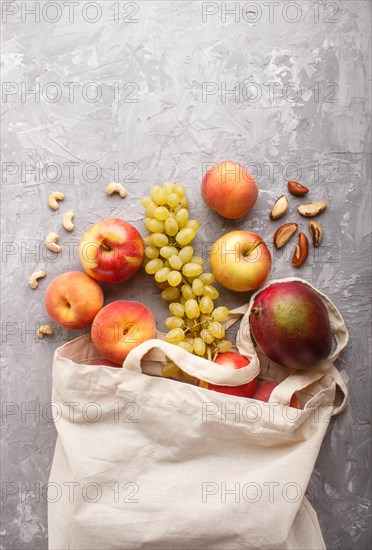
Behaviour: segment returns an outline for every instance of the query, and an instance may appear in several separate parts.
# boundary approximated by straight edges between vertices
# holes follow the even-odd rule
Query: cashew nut
[[[62,223],[64,228],[68,231],[73,231],[75,227],[73,223],[72,222],[73,216],[74,218],[74,213],[71,211],[67,212],[63,215],[63,221]]]
[[[29,285],[32,289],[36,289],[38,286],[38,279],[44,277],[48,274],[44,271],[36,271],[30,276],[28,281]]]
[[[46,243],[47,248],[54,252],[58,253],[62,251],[62,247],[60,245],[56,244],[59,239],[58,235],[56,233],[52,232],[47,235],[47,236],[45,240],[45,245]]]
[[[124,198],[127,194],[125,189],[123,185],[119,183],[115,182],[112,182],[107,185],[105,190],[107,194],[111,195],[114,193],[118,193],[122,199],[123,198]]]
[[[50,194],[48,198],[48,205],[51,209],[56,210],[58,210],[59,206],[58,201],[64,200],[65,196],[64,193],[60,192],[54,192]]]
[[[50,325],[41,325],[37,330],[37,337],[41,339],[43,338],[45,334],[48,335],[52,335],[54,334],[54,330],[52,326]]]

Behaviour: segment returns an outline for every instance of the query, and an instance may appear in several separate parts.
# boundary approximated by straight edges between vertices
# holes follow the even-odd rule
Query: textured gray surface
[[[105,217],[121,216],[143,232],[139,199],[149,186],[169,179],[187,184],[193,216],[202,220],[198,241],[200,248],[233,227],[255,230],[270,243],[276,224],[268,221],[268,213],[275,198],[284,192],[286,179],[297,179],[311,188],[312,197],[329,200],[329,209],[322,217],[325,232],[324,243],[301,270],[301,275],[330,296],[344,316],[352,340],[337,365],[349,380],[350,406],[329,428],[310,485],[311,499],[318,513],[328,549],[366,550],[372,547],[370,529],[370,341],[368,296],[370,271],[369,122],[369,1],[337,2],[262,3],[258,16],[253,3],[225,3],[226,8],[237,6],[235,15],[223,12],[223,4],[195,2],[123,2],[77,3],[25,2],[3,3],[3,87],[2,241],[2,322],[3,336],[2,394],[6,412],[3,416],[3,508],[1,532],[3,549],[41,549],[47,547],[46,501],[42,491],[47,482],[55,440],[55,429],[48,419],[51,384],[51,366],[54,349],[73,335],[66,332],[49,341],[35,341],[35,326],[47,320],[42,298],[48,282],[60,272],[80,268],[75,247],[87,226]],[[247,165],[257,177],[261,192],[256,206],[245,220],[231,222],[220,219],[200,201],[199,186],[205,164],[229,158]],[[153,284],[143,274],[123,286],[105,288],[106,300],[137,297],[154,310],[161,330],[166,310]],[[75,210],[77,230],[71,235],[60,229],[60,213],[52,213],[45,204],[48,193],[57,189],[67,193],[61,211]],[[41,246],[46,232],[58,229],[64,249],[56,261]],[[274,252],[272,278],[293,275],[288,253]],[[127,182],[128,199],[108,198],[103,191],[107,182],[118,178]],[[35,267],[45,267],[49,274],[36,291],[29,290],[26,280]],[[230,307],[246,301],[247,297],[223,291],[222,298]],[[39,84],[41,97],[24,93]],[[39,4],[40,21],[27,11]],[[96,92],[103,96],[97,102],[90,101]],[[289,220],[298,202],[293,198]],[[236,94],[224,95],[224,90],[234,90]]]

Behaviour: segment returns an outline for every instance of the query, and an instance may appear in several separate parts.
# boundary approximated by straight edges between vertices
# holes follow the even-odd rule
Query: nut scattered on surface
[[[308,256],[308,251],[309,247],[308,244],[308,240],[306,236],[303,232],[300,232],[298,236],[298,241],[294,253],[292,260],[292,264],[296,267],[300,267],[304,263]]]
[[[320,201],[318,202],[307,203],[298,207],[298,211],[302,216],[309,217],[313,217],[323,212],[327,207],[327,203],[324,201]]]
[[[38,286],[38,279],[46,277],[47,273],[44,271],[36,271],[30,276],[28,281],[29,285],[32,289],[36,289]]]
[[[312,237],[313,246],[315,247],[319,246],[323,236],[323,232],[322,228],[319,223],[318,223],[314,221],[310,221],[309,224],[309,230]]]
[[[275,220],[283,216],[288,209],[288,202],[287,198],[283,195],[276,200],[276,201],[272,209],[270,214],[270,218],[271,220]]]
[[[75,227],[73,223],[72,222],[73,217],[74,219],[74,214],[72,211],[68,211],[70,212],[66,212],[63,216],[63,220],[62,223],[64,228],[68,231],[73,231]]]
[[[56,244],[59,239],[58,235],[56,233],[52,232],[47,235],[47,236],[45,240],[45,245],[46,243],[47,248],[54,252],[58,253],[61,252],[62,248],[60,245]]]
[[[309,192],[308,188],[295,181],[291,180],[289,181],[288,182],[288,190],[292,195],[299,196],[303,196]]]
[[[50,194],[48,198],[48,205],[51,209],[56,210],[58,210],[59,206],[58,201],[64,200],[65,196],[64,193],[60,192],[54,192]]]
[[[52,335],[54,334],[54,330],[52,326],[48,325],[41,325],[37,330],[37,334],[38,338],[42,339],[44,336],[45,335]]]
[[[273,241],[276,248],[281,248],[287,243],[297,230],[298,226],[296,223],[287,223],[278,228],[274,235]]]
[[[107,194],[112,195],[113,193],[117,193],[119,194],[121,198],[123,198],[127,195],[125,188],[121,183],[116,182],[112,182],[107,185],[105,190]]]

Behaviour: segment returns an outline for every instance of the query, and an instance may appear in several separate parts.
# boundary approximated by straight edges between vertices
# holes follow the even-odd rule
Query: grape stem
[[[208,320],[206,319],[204,319],[204,320],[198,323],[195,323],[194,321],[194,325],[191,327],[187,327],[185,324],[184,326],[186,326],[186,328],[185,332],[191,331],[191,328],[194,329],[196,329],[194,328],[201,325],[206,321]],[[195,319],[194,320],[195,322]]]

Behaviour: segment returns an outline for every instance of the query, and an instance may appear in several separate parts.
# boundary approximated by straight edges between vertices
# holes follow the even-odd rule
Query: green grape
[[[173,192],[174,188],[174,184],[172,182],[168,181],[164,183],[162,187],[164,191],[165,191],[169,194]]]
[[[198,264],[202,266],[204,263],[204,261],[202,257],[198,256],[194,256],[191,258],[191,262],[194,263]]]
[[[183,262],[185,264],[189,262],[193,256],[194,250],[192,246],[185,246],[185,247],[181,249],[178,253],[179,256]]]
[[[219,293],[217,289],[216,290],[213,286],[207,285],[206,284],[204,291],[204,295],[207,296],[208,296],[214,300],[215,300],[219,297]]]
[[[198,317],[199,317],[200,313],[199,306],[196,300],[194,299],[188,299],[185,304],[185,308],[186,316],[190,319],[194,319]]]
[[[176,247],[170,246],[163,246],[160,250],[160,255],[165,258],[168,259],[173,255],[177,255],[178,253],[178,251]]]
[[[187,263],[182,267],[182,272],[185,277],[198,277],[202,272],[202,266],[192,263]]]
[[[193,342],[193,348],[196,354],[200,356],[202,356],[205,354],[206,350],[206,346],[204,342],[201,338],[197,337],[196,337]]]
[[[170,269],[171,266],[170,265],[168,260],[165,260],[164,263],[164,267],[166,267]]]
[[[157,205],[161,206],[167,204],[168,194],[163,188],[157,188],[159,189],[155,189],[154,193],[151,195],[153,200]]]
[[[180,270],[181,270],[183,263],[181,259],[178,255],[173,254],[169,259],[169,263],[172,268],[179,271]]]
[[[185,188],[183,184],[178,184],[174,186],[174,191],[180,198],[184,197],[185,192]]]
[[[209,314],[213,311],[214,305],[212,299],[208,296],[203,296],[200,301],[199,304],[200,311],[205,314]]]
[[[183,319],[175,316],[170,316],[165,319],[165,324],[167,328],[171,329],[178,328],[182,328],[183,324]]]
[[[154,216],[157,220],[164,221],[169,217],[169,211],[166,207],[162,206],[160,206],[156,208],[154,212]]]
[[[195,297],[195,295],[190,285],[186,284],[184,284],[183,286],[182,284],[181,290],[182,296],[187,300]]]
[[[155,247],[149,246],[150,247],[146,247],[144,253],[145,251],[145,256],[150,259],[154,259],[158,257],[159,255],[159,249]]]
[[[186,301],[186,299],[182,296],[180,299],[180,303],[183,305],[185,305]]]
[[[172,315],[183,318],[185,315],[185,309],[183,305],[179,303],[175,302],[174,302],[170,304],[169,305],[169,311],[170,311]]]
[[[179,227],[176,221],[173,217],[168,217],[165,221],[165,225],[164,223],[165,229],[165,233],[170,236],[174,236],[178,233],[179,229]]]
[[[179,285],[182,281],[182,276],[180,272],[178,271],[170,271],[167,278],[169,285],[172,285],[170,286],[175,287]]]
[[[157,258],[151,260],[146,264],[145,269],[146,273],[151,274],[149,275],[154,275],[158,270],[163,268],[163,261]]]
[[[164,231],[164,222],[157,220],[159,219],[145,218],[144,223],[145,227],[150,231],[154,233],[163,233]]]
[[[208,272],[206,272],[202,274],[201,273],[200,278],[204,285],[209,285],[214,282],[215,278],[213,274]]]
[[[167,301],[171,301],[171,302],[178,299],[180,295],[180,293],[176,287],[168,287],[161,293],[161,297],[165,300]]]
[[[184,349],[190,353],[193,353],[193,346],[190,342],[182,341],[177,344],[178,346]]]
[[[170,193],[168,197],[168,199],[167,203],[171,208],[175,208],[179,203],[180,202],[180,198],[178,194],[174,193]]]
[[[175,217],[176,220],[180,228],[184,228],[186,225],[187,224],[189,215],[187,210],[185,208],[181,208],[177,213]],[[196,232],[194,229],[194,236]]]
[[[168,267],[163,267],[155,273],[155,280],[158,282],[163,282],[167,281],[170,270]]]
[[[220,353],[224,353],[228,352],[231,348],[232,347],[232,343],[230,341],[226,340],[221,340],[218,344],[217,348],[216,348]]]
[[[183,341],[185,337],[185,335],[182,329],[180,328],[174,328],[169,331],[166,335],[166,341],[173,344],[178,344],[178,343]]]
[[[153,233],[151,236],[151,244],[154,246],[161,248],[167,245],[168,245],[169,241],[167,236],[161,233]]]
[[[153,218],[155,209],[157,208],[157,206],[151,199],[151,202],[149,202],[146,208],[146,215],[151,218]]]
[[[192,285],[192,289],[193,293],[197,296],[202,296],[204,292],[204,286],[200,278],[197,278],[193,280]]]
[[[205,342],[207,344],[211,344],[214,340],[215,339],[213,335],[206,329],[202,329],[200,333],[200,336],[204,343]]]
[[[151,235],[145,235],[147,236],[143,237],[143,242],[145,246],[152,246],[151,241]]]
[[[228,308],[224,306],[219,306],[221,307],[218,307],[212,312],[212,316],[215,321],[222,322],[227,318],[229,313],[229,309]]]
[[[224,338],[225,334],[225,330],[222,324],[218,322],[214,321],[208,325],[208,329],[209,331],[215,338],[220,339]]]
[[[155,196],[156,192],[157,192],[162,189],[161,188],[160,186],[156,185],[157,186],[152,186],[150,190],[150,194],[152,201],[155,201]]]
[[[150,196],[144,196],[143,198],[142,196],[141,203],[142,205],[145,209],[152,201]]]
[[[156,286],[162,290],[168,289],[169,287],[169,285],[167,281],[161,282],[159,282],[155,281]]]
[[[191,228],[195,230],[195,232],[197,232],[200,226],[200,222],[199,224],[198,220],[189,220],[186,225],[187,228]]]
[[[180,369],[171,361],[169,361],[162,367],[161,372],[162,376],[168,378],[175,376],[178,374]]]
[[[184,246],[188,244],[193,240],[195,236],[195,232],[193,229],[189,228],[185,228],[180,230],[176,236],[176,240],[177,242],[180,246]]]
[[[186,208],[188,206],[189,202],[188,198],[186,197],[182,197],[180,201],[180,205],[184,208]]]

